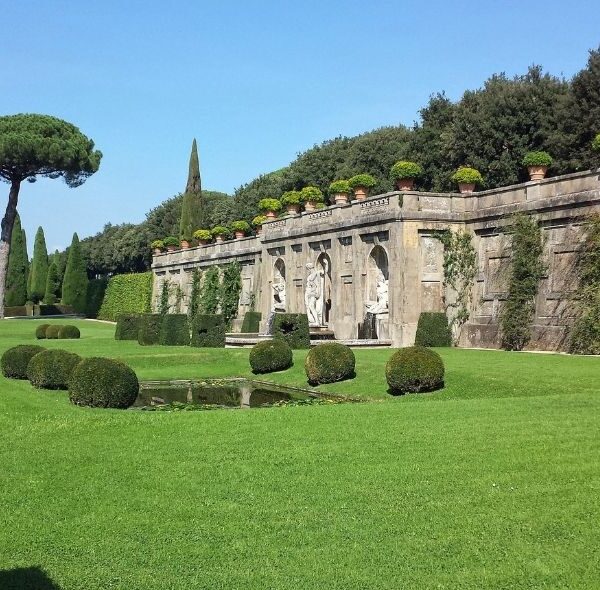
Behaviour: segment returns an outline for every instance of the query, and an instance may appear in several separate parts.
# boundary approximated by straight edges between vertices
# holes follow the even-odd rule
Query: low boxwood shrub
[[[374,177],[369,174],[363,174],[359,174],[352,177],[348,181],[352,189],[359,187],[371,188],[376,185],[376,181]]]
[[[41,324],[37,326],[35,331],[35,335],[37,339],[46,339],[46,331],[50,324]]]
[[[44,304],[41,304],[36,307],[35,315],[44,316],[53,316],[69,314],[75,314],[75,309],[71,306],[64,305],[60,304],[52,304],[48,305]]]
[[[281,202],[277,199],[271,198],[264,198],[259,201],[258,207],[260,211],[272,211],[277,212],[281,210],[282,206]]]
[[[300,192],[300,200],[304,203],[310,202],[315,203],[324,203],[324,198],[323,194],[319,188],[312,186],[308,186],[303,188]]]
[[[415,179],[419,177],[423,174],[423,168],[417,163],[409,161],[397,161],[392,167],[390,171],[390,176],[393,181],[408,179]]]
[[[462,166],[452,175],[451,180],[457,183],[462,184],[468,184],[483,185],[483,178],[480,172],[474,168]]]
[[[329,192],[332,194],[348,194],[351,192],[351,188],[350,184],[348,180],[336,180],[329,185]]]
[[[83,360],[74,368],[69,384],[69,396],[72,403],[77,405],[84,406],[110,408],[128,408],[134,403],[139,391],[139,383],[135,372],[124,363],[112,359],[92,357]]]
[[[59,339],[80,339],[80,330],[76,326],[72,325],[65,325],[60,328],[58,336]]]
[[[310,336],[308,318],[306,314],[276,313],[273,322],[272,335],[275,340],[284,340],[293,349],[306,349],[310,347]]]
[[[257,228],[260,228],[268,219],[265,215],[258,215],[254,217],[251,224]]]
[[[290,368],[293,364],[293,357],[292,350],[288,344],[282,340],[269,340],[257,343],[251,350],[249,356],[249,362],[252,369],[253,373],[269,373],[277,371],[281,371]]]
[[[211,235],[214,236],[221,236],[224,238],[228,237],[231,235],[231,231],[228,227],[219,225],[211,229]]]
[[[168,314],[163,316],[159,338],[159,344],[163,345],[190,346],[190,333],[187,314]]]
[[[38,345],[18,345],[5,351],[0,360],[0,364],[3,375],[8,378],[19,379],[27,379],[27,367],[31,359],[37,354],[47,349]]]
[[[225,323],[222,314],[197,314],[192,322],[191,333],[191,346],[196,347],[225,347]]]
[[[294,205],[299,205],[301,202],[301,195],[299,191],[288,191],[283,193],[280,200],[281,204],[285,206]]]
[[[247,221],[243,220],[238,220],[230,223],[230,227],[232,231],[237,232],[241,232],[246,233],[250,231],[250,225]]]
[[[69,380],[74,369],[81,360],[79,355],[64,350],[56,349],[51,350],[45,350],[34,356],[30,361],[27,367],[27,377],[32,385],[37,388],[57,390],[55,389],[67,389],[69,384]]]
[[[552,165],[553,160],[551,156],[547,152],[543,151],[532,151],[526,153],[522,161],[523,166],[527,167],[534,166],[544,166],[548,167]]]
[[[400,349],[391,356],[386,365],[386,378],[391,394],[395,395],[436,390],[442,388],[444,384],[444,364],[439,354],[427,348],[416,346]]]
[[[64,325],[54,324],[50,324],[46,330],[46,339],[58,339],[60,331],[60,330],[63,326]]]
[[[262,319],[262,313],[260,312],[250,311],[245,313],[242,323],[241,329],[241,333],[258,333],[261,319]]]
[[[444,312],[422,312],[419,317],[415,340],[415,346],[430,347],[447,347],[452,345],[452,336],[447,317]]]
[[[5,317],[23,317],[28,315],[27,308],[24,304],[23,306],[6,306],[4,310]]]
[[[164,247],[169,248],[178,248],[180,244],[180,242],[178,238],[174,236],[168,236],[163,239],[163,243]]]
[[[340,343],[332,342],[319,345],[311,349],[305,359],[305,370],[309,383],[312,385],[337,382],[354,377],[355,373],[355,357],[351,348]]]
[[[163,315],[159,314],[142,314],[139,320],[138,343],[141,345],[154,345],[159,344],[162,321]]]
[[[118,316],[115,331],[115,340],[138,340],[138,336],[141,320],[141,314],[122,314]]]
[[[198,229],[193,233],[193,237],[197,240],[202,241],[209,241],[212,239],[212,235],[210,230],[206,229]]]

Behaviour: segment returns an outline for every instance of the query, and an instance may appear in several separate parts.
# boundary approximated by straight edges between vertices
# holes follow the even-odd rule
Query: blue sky
[[[466,89],[478,88],[493,72],[522,73],[533,63],[541,64],[548,72],[569,77],[585,66],[588,50],[600,45],[597,0],[562,2],[556,0],[521,2],[360,1],[154,2],[104,0],[100,3],[22,0],[4,3],[0,65],[0,114],[35,112],[55,115],[79,126],[105,154],[100,171],[78,189],[70,189],[60,180],[23,183],[19,208],[30,243],[38,225],[44,226],[49,250],[67,246],[75,230],[83,237],[99,231],[105,223],[140,222],[149,209],[185,188],[190,143],[195,136],[199,145],[203,188],[228,192],[259,175],[285,166],[300,152],[337,135],[354,135],[380,126],[400,123],[411,125],[431,93],[443,90],[454,100]],[[8,185],[2,184],[0,198],[3,212],[8,194]]]

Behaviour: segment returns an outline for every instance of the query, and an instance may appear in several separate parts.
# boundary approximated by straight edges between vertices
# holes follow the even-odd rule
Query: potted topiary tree
[[[521,163],[527,168],[531,181],[535,181],[542,180],[546,175],[548,167],[552,164],[553,160],[551,156],[546,151],[533,151],[526,153]]]
[[[413,190],[414,186],[415,180],[422,175],[423,171],[422,167],[418,164],[410,161],[397,161],[392,167],[390,173],[391,178],[394,182],[397,190],[404,191],[408,191]]]
[[[250,225],[244,220],[239,220],[231,223],[230,226],[234,233],[236,239],[240,239],[244,237],[250,230]]]
[[[349,183],[354,192],[355,200],[360,201],[365,200],[369,194],[369,190],[377,183],[374,177],[368,174],[358,174],[349,179]]]
[[[301,200],[301,196],[299,191],[288,191],[282,194],[281,200],[281,204],[286,207],[288,215],[298,214],[300,209]]]
[[[218,225],[211,230],[211,234],[215,237],[215,241],[218,243],[222,243],[225,239],[227,237],[230,235],[230,231],[227,227]]]
[[[259,209],[263,212],[268,219],[274,219],[277,217],[277,213],[281,210],[282,206],[280,201],[276,199],[272,198],[266,198],[259,201],[258,205]]]
[[[306,212],[314,211],[318,203],[324,203],[324,197],[320,189],[316,187],[312,186],[307,186],[302,189],[300,193],[300,199],[304,204]]]
[[[194,232],[193,237],[198,241],[200,245],[205,245],[209,244],[212,240],[212,235],[210,230],[204,229],[199,229]]]
[[[460,193],[463,194],[470,194],[474,192],[476,186],[483,184],[483,178],[479,171],[470,167],[462,166],[452,175],[451,179],[458,184]]]
[[[256,235],[260,235],[262,228],[263,223],[267,221],[267,217],[263,215],[259,215],[255,217],[254,217],[252,221],[252,225],[255,227]]]
[[[180,244],[179,240],[175,237],[173,236],[169,236],[165,238],[164,237],[163,243],[166,248],[168,252],[172,252],[178,249],[178,247]]]
[[[338,180],[331,183],[329,187],[330,194],[332,194],[334,199],[335,204],[347,204],[349,201],[349,196],[352,190],[348,181],[346,180]]]
[[[154,255],[158,255],[162,253],[165,247],[163,240],[155,240],[151,243],[151,247],[153,250]]]

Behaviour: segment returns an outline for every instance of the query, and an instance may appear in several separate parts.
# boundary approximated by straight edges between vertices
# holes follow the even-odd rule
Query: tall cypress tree
[[[45,294],[43,301],[46,305],[51,305],[55,304],[58,298],[60,291],[60,283],[58,279],[58,272],[56,264],[52,262],[49,267],[47,277],[46,289]]]
[[[74,233],[69,252],[62,285],[62,303],[73,307],[76,312],[83,313],[86,311],[86,299],[88,280],[85,263],[81,251],[78,235]]]
[[[45,294],[48,268],[48,260],[47,251],[43,229],[39,227],[36,233],[34,247],[33,260],[30,273],[30,291],[29,295],[30,299],[36,303],[43,299]]]
[[[182,240],[191,240],[194,231],[205,227],[206,220],[202,195],[198,153],[197,150],[196,138],[193,141],[189,164],[188,179],[182,203],[182,210],[180,222],[180,236]]]
[[[5,306],[21,306],[25,304],[27,299],[27,286],[28,258],[25,240],[25,233],[22,229],[19,215],[17,214],[13,228],[8,265],[5,299]]]

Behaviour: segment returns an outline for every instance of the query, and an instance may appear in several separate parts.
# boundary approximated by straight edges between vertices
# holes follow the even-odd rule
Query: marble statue
[[[323,278],[319,272],[312,263],[307,263],[306,266],[308,273],[305,284],[305,304],[308,317],[309,325],[314,326],[318,326],[322,325],[322,312]]]
[[[273,298],[272,311],[286,312],[286,288],[284,282],[277,282],[272,284],[273,294]]]
[[[376,286],[376,295],[377,299],[376,302],[369,302],[365,305],[367,313],[378,314],[385,313],[388,311],[389,293],[388,294],[389,286],[389,281],[385,279],[383,272],[379,269]]]

